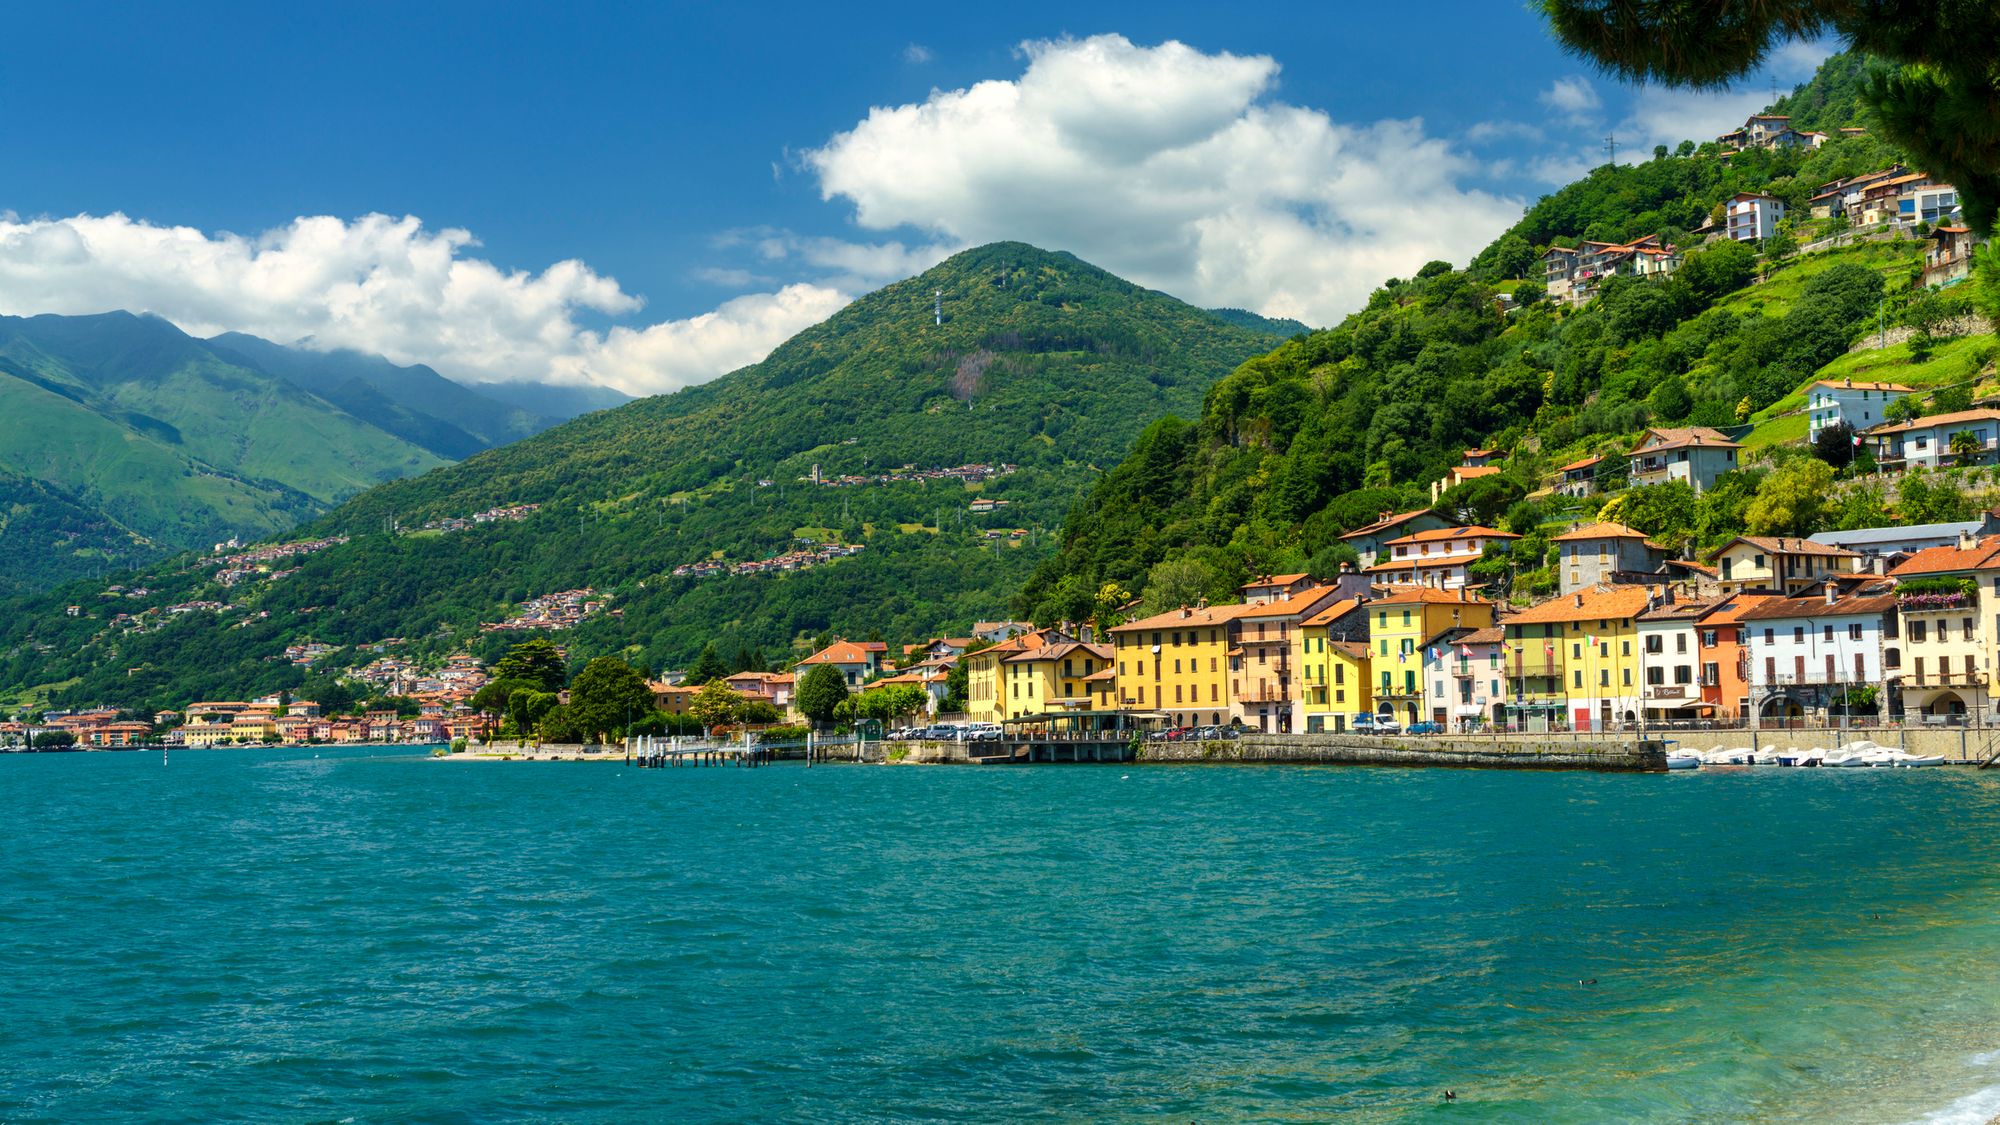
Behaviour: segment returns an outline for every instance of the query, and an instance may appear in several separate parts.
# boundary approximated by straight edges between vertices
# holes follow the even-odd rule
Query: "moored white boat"
[[[1698,751],[1677,749],[1668,751],[1665,756],[1667,770],[1677,770],[1698,769],[1702,764],[1702,756]]]

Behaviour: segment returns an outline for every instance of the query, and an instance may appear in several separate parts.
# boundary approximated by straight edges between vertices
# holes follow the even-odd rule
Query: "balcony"
[[[1906,689],[1914,688],[1982,687],[1988,683],[1987,676],[1984,672],[1961,672],[1946,673],[1929,672],[1904,676],[1901,682]]]
[[[1548,677],[1561,678],[1564,673],[1564,659],[1560,651],[1549,653],[1531,640],[1526,647],[1509,652],[1505,658],[1503,666],[1504,674],[1509,677]]]
[[[1268,686],[1243,692],[1237,695],[1237,701],[1244,703],[1287,703],[1292,700],[1287,687]]]
[[[1795,672],[1755,677],[1750,686],[1762,688],[1798,686],[1859,686],[1874,682],[1849,670],[1837,670],[1830,673],[1824,670],[1801,672]]]

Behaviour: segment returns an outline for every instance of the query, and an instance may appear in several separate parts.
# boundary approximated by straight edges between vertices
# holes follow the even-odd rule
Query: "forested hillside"
[[[1353,556],[1338,537],[1384,513],[1431,506],[1428,488],[1472,446],[1511,452],[1502,476],[1472,482],[1444,498],[1446,508],[1526,534],[1511,558],[1491,559],[1488,576],[1522,579],[1524,594],[1547,584],[1545,522],[1597,507],[1526,501],[1563,464],[1591,453],[1623,451],[1646,425],[1700,425],[1747,432],[1755,464],[1698,504],[1692,495],[1631,495],[1615,515],[1690,550],[1748,529],[1803,533],[1811,522],[1873,527],[1890,521],[1895,498],[1879,488],[1834,492],[1835,465],[1778,473],[1768,492],[1820,491],[1825,506],[1755,505],[1767,475],[1806,452],[1803,386],[1823,370],[1939,387],[1933,409],[1966,403],[2000,351],[1989,341],[1941,342],[1932,332],[1972,309],[1974,287],[1927,297],[1916,283],[1925,243],[1904,234],[1845,239],[1846,220],[1813,220],[1803,205],[1821,183],[1891,165],[1899,155],[1867,136],[1832,140],[1823,149],[1722,153],[1714,143],[1689,144],[1634,165],[1605,167],[1541,200],[1462,271],[1434,261],[1411,279],[1390,280],[1349,320],[1248,361],[1211,390],[1198,417],[1158,421],[1065,519],[1062,552],[1040,567],[1015,607],[1046,621],[1086,613],[1102,584],[1224,599],[1251,573],[1310,570],[1329,576]],[[1546,247],[1649,236],[1692,248],[1671,280],[1615,278],[1583,309],[1552,308],[1535,278]],[[1765,191],[1797,202],[1792,223],[1759,248],[1694,233],[1733,192]],[[1856,64],[1841,57],[1792,97],[1822,129],[1851,123]],[[1859,372],[1846,354],[1866,328],[1918,323],[1919,339],[1883,351]],[[1827,238],[1816,252],[1801,255],[1800,244]]]
[[[349,542],[284,562],[284,576],[222,587],[213,567],[179,566],[144,575],[145,599],[100,600],[89,590],[62,593],[87,611],[68,619],[46,599],[0,618],[0,683],[61,686],[59,698],[160,704],[191,692],[237,694],[297,685],[305,673],[273,657],[304,639],[348,647],[396,636],[419,652],[504,643],[483,631],[538,595],[589,586],[609,594],[611,610],[581,621],[564,636],[576,658],[617,651],[653,669],[688,662],[711,639],[778,652],[829,629],[912,637],[998,615],[1052,545],[1050,530],[1100,467],[1117,462],[1149,419],[1196,409],[1213,380],[1283,338],[1258,317],[1215,315],[1121,280],[1073,257],[1011,242],[964,252],[922,276],[881,289],[783,345],[764,361],[700,387],[603,411],[427,475],[374,488],[297,534],[350,536]],[[182,614],[156,628],[111,619],[189,601],[227,602],[227,609]],[[817,550],[801,567],[777,573],[727,573],[730,566]],[[458,525],[487,510],[525,505],[519,517]],[[364,659],[351,647],[324,667]],[[674,575],[704,564],[722,573]]]

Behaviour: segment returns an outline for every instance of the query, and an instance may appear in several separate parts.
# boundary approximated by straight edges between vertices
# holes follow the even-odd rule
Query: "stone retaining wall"
[[[1869,740],[1884,746],[1896,747],[1921,756],[1941,756],[1950,761],[1983,762],[2000,748],[2000,727],[1888,727],[1816,728],[1792,729],[1726,730],[1661,732],[1660,737],[1675,741],[1680,747],[1705,751],[1713,747],[1764,746],[1831,749],[1849,741]]]
[[[1285,735],[1247,735],[1238,740],[1191,742],[1146,742],[1139,752],[1140,762],[1328,763],[1533,769],[1586,769],[1628,772],[1664,771],[1666,747],[1657,739],[1640,740],[1636,737],[1539,735],[1382,737],[1350,734],[1314,733]]]

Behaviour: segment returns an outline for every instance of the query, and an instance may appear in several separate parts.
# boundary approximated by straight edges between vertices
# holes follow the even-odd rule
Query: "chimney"
[[[1978,545],[1978,538],[1970,532],[1962,530],[1959,536],[1959,551],[1969,551],[1975,549]]]
[[[1344,561],[1339,565],[1339,573],[1343,575],[1351,574],[1352,570],[1352,564]]]
[[[1837,599],[1837,588],[1836,584],[1829,580],[1826,584],[1824,590],[1825,604],[1829,606],[1834,605]]]
[[[1580,609],[1583,605],[1583,596],[1580,591],[1573,594],[1574,607]]]

